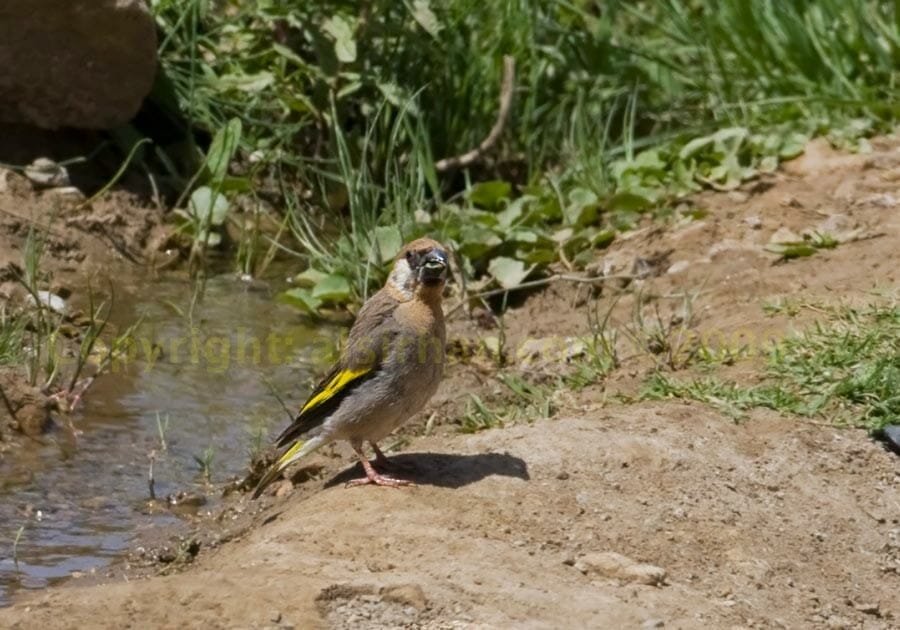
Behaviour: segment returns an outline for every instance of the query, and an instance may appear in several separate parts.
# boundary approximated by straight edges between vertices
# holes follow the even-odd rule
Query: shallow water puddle
[[[123,329],[143,314],[143,321],[125,358],[94,383],[72,421],[79,433],[74,444],[62,430],[48,436],[45,444],[30,443],[0,459],[0,606],[8,604],[15,591],[46,587],[78,572],[101,571],[141,533],[172,523],[177,517],[165,509],[150,509],[148,479],[151,453],[155,453],[154,478],[157,499],[182,491],[210,494],[205,509],[215,502],[218,493],[206,485],[202,469],[207,463],[213,484],[244,473],[252,450],[264,447],[288,417],[271,392],[273,387],[292,408],[308,390],[310,376],[321,371],[313,364],[339,336],[333,327],[318,332],[307,326],[294,309],[276,303],[268,290],[226,276],[209,280],[203,297],[191,309],[193,286],[183,278],[157,281],[138,290],[119,287],[111,323]],[[14,540],[24,525],[14,553]]]

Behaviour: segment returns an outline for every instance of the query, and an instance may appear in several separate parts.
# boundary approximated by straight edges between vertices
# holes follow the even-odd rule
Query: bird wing
[[[318,384],[291,425],[286,428],[277,439],[277,446],[282,447],[291,443],[305,433],[321,425],[339,406],[346,397],[361,384],[379,374],[385,355],[385,348],[395,333],[393,315],[399,302],[383,289],[371,297],[362,308],[348,336],[347,345],[339,361]]]

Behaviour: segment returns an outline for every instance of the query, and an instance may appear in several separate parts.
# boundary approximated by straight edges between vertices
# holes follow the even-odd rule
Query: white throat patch
[[[416,280],[414,274],[407,261],[403,258],[397,260],[389,276],[389,283],[402,295],[407,299],[413,299]]]

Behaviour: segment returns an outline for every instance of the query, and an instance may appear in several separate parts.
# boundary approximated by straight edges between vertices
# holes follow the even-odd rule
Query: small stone
[[[61,297],[48,291],[38,290],[37,293],[37,297],[41,304],[58,314],[65,315],[67,311],[67,305],[65,300]],[[34,305],[35,301],[33,296],[29,295],[28,298],[30,303]]]
[[[749,216],[744,219],[745,223],[752,229],[756,230],[761,229],[763,224],[761,218],[758,216]]]
[[[663,568],[648,564],[639,563],[621,554],[613,552],[603,552],[583,555],[576,563],[574,567],[585,574],[595,574],[610,578],[621,579],[627,581],[656,586],[664,583],[667,573]]]
[[[803,241],[803,238],[798,234],[786,227],[782,226],[770,237],[769,242],[773,244],[795,243]]]
[[[44,157],[41,157],[36,159],[24,169],[24,174],[36,187],[49,188],[70,186],[69,176],[66,169],[52,160]]]
[[[72,186],[60,186],[50,188],[45,191],[45,195],[51,195],[62,199],[74,201],[82,201],[86,199],[84,193],[76,187]]]
[[[677,261],[670,265],[665,273],[672,275],[679,273],[686,270],[690,268],[692,262],[685,260],[680,260],[682,261]]]
[[[380,591],[381,597],[385,600],[395,602],[405,606],[412,607],[420,611],[425,609],[428,605],[428,601],[422,588],[416,584],[402,584],[383,588]]]
[[[288,495],[292,492],[294,487],[292,482],[289,480],[284,480],[278,484],[274,492],[274,496],[280,498]]]
[[[562,471],[556,475],[556,479],[561,480],[567,480],[571,477],[570,476],[568,472]]]
[[[642,623],[641,628],[644,629],[649,630],[657,628],[661,628],[665,626],[664,620],[660,619],[648,619]]]

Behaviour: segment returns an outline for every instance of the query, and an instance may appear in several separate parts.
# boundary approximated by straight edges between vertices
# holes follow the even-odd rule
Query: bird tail
[[[321,443],[320,439],[314,438],[308,441],[299,440],[292,445],[265,474],[258,483],[253,494],[252,499],[258,498],[268,485],[270,485],[287,466],[319,447]]]

